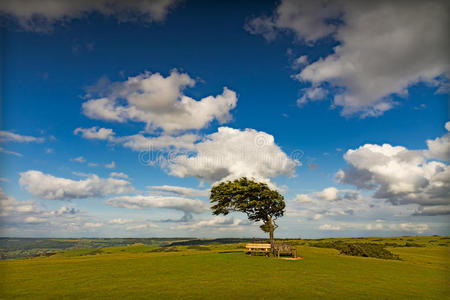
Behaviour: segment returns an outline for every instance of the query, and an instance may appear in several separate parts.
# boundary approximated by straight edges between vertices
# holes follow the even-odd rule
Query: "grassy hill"
[[[0,293],[1,299],[38,299],[61,298],[96,299],[112,298],[139,299],[251,299],[288,299],[311,298],[348,299],[448,299],[450,282],[450,239],[446,237],[400,237],[396,238],[380,238],[297,240],[290,241],[304,259],[293,261],[243,254],[244,243],[224,244],[207,240],[162,247],[155,245],[144,245],[64,250],[51,256],[0,261],[2,287]],[[384,259],[343,255],[339,250],[329,246],[337,243],[380,244],[401,259]]]

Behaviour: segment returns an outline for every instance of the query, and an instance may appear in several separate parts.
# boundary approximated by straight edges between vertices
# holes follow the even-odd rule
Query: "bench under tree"
[[[281,244],[275,243],[274,248],[274,255],[280,258],[281,255],[288,255],[293,257],[294,258],[298,257],[297,256],[297,249],[294,247],[288,244]]]
[[[252,255],[261,253],[267,256],[270,256],[271,250],[271,244],[262,244],[252,243],[246,245],[246,253]]]
[[[297,257],[297,252],[296,248],[288,244],[284,244],[276,243],[275,242],[273,251],[272,252],[271,244],[260,243],[258,244],[256,243],[246,244],[246,253],[251,255],[258,254],[263,254],[270,257],[270,253],[273,253],[273,255],[279,258],[280,258],[281,255],[289,255],[295,258]]]

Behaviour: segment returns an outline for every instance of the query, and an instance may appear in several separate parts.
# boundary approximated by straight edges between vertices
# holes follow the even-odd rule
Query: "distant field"
[[[137,244],[160,246],[168,245],[174,242],[186,242],[193,238],[90,238],[68,239],[46,238],[4,238],[0,238],[0,259],[10,259],[30,257],[54,253],[63,250],[74,249],[101,248],[115,246],[123,246]]]
[[[398,237],[392,238],[330,239],[318,240],[290,240],[304,260],[291,261],[259,256],[248,256],[243,253],[244,243],[224,244],[218,241],[198,240],[172,246],[145,245],[79,249],[60,251],[52,256],[0,261],[2,284],[0,291],[0,299],[37,299],[66,298],[89,299],[187,299],[297,299],[301,298],[358,299],[448,299],[450,294],[450,237]],[[400,260],[347,256],[332,248],[323,248],[324,243],[336,243],[370,243],[383,244],[387,250],[399,256]]]

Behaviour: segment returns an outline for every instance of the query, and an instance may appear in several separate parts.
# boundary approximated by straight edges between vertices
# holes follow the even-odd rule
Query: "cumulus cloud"
[[[122,225],[132,223],[133,221],[129,219],[121,218],[116,218],[118,219],[113,219],[108,222],[108,224],[118,225]]]
[[[122,178],[126,179],[130,177],[126,174],[122,172],[111,172],[110,175],[110,177],[115,177]]]
[[[411,221],[411,215],[415,214],[418,209],[418,205],[414,203],[401,205],[393,205],[388,201],[382,201],[369,195],[362,195],[359,190],[343,189],[338,189],[337,195],[335,192],[322,193],[330,189],[326,189],[319,191],[306,194],[299,194],[291,201],[287,201],[286,216],[289,218],[296,218],[298,222],[307,222],[304,224],[333,224],[339,221],[342,228],[345,229],[348,227],[341,225],[342,221],[365,222],[375,222],[375,220],[382,219],[390,222]]]
[[[416,223],[382,224],[384,223],[359,223],[337,222],[339,223],[327,224],[323,224],[319,226],[319,230],[330,231],[353,230],[357,230],[360,232],[361,230],[374,231],[396,232],[401,233],[412,233],[422,234],[430,230],[428,224]]]
[[[45,174],[36,170],[32,170],[20,173],[19,184],[34,196],[49,200],[66,200],[87,198],[94,197],[103,197],[109,195],[127,193],[131,192],[134,190],[128,181],[111,177],[109,178],[101,178],[94,174],[88,175],[86,179],[80,180],[75,180],[58,177],[53,176],[49,174]]]
[[[45,139],[41,137],[27,136],[14,133],[13,132],[0,130],[0,142],[13,142],[24,143],[35,142],[39,143],[44,141]]]
[[[447,132],[445,135],[439,138],[439,137],[433,140],[427,140],[427,142],[428,150],[424,152],[427,157],[442,160],[450,161],[450,133]],[[450,132],[450,122],[447,122],[445,125],[446,130]]]
[[[327,1],[308,1],[282,0],[272,17],[259,17],[252,20],[245,27],[251,34],[261,34],[270,40],[275,38],[280,31],[294,32],[298,39],[312,45],[324,37],[332,37],[339,43],[334,49],[333,53],[306,66],[296,77],[300,82],[309,82],[312,87],[304,89],[304,94],[299,100],[299,104],[320,100],[319,95],[325,98],[326,94],[323,89],[331,90],[335,93],[333,101],[335,106],[341,106],[343,115],[358,114],[363,117],[380,115],[395,106],[392,95],[406,96],[408,87],[419,82],[438,84],[436,79],[442,75],[449,77],[448,2],[443,0],[427,1],[359,1],[349,0]]]
[[[144,224],[133,225],[129,226],[126,227],[126,230],[137,230],[154,229],[159,228],[159,226],[155,224],[148,222]]]
[[[245,220],[236,219],[231,217],[216,216],[208,220],[203,220],[193,223],[180,225],[176,228],[181,229],[195,230],[203,228],[214,228],[220,230],[240,229],[240,226],[252,224],[249,221]]]
[[[208,197],[210,194],[210,189],[200,190],[191,188],[176,186],[162,185],[164,186],[148,186],[149,189],[162,192],[166,192],[175,194],[181,196],[192,197],[201,196]]]
[[[137,134],[118,138],[115,140],[117,143],[121,143],[123,146],[131,149],[135,151],[150,151],[156,149],[162,149],[166,150],[171,149],[180,149],[191,150],[195,149],[195,142],[201,138],[195,134],[185,134],[177,136],[162,135],[155,137],[151,137],[145,136],[141,134]]]
[[[303,94],[297,101],[297,105],[300,106],[304,105],[308,102],[317,101],[321,101],[325,99],[325,98],[328,94],[328,90],[324,88],[315,86],[314,86],[310,88],[306,88],[303,90]]]
[[[297,194],[294,200],[295,202],[302,203],[313,203],[314,201],[314,199],[308,195],[306,194]]]
[[[70,208],[66,206],[62,206],[59,210],[54,211],[53,214],[58,215],[72,215],[76,214],[80,212],[80,210],[75,208]]]
[[[9,226],[7,227],[24,228],[36,228],[40,226],[46,226],[53,224],[63,223],[78,218],[80,211],[76,208],[64,206],[57,210],[49,210],[41,208],[37,202],[32,200],[26,201],[20,201],[11,196],[5,194],[0,187],[0,216],[2,219],[2,227]]]
[[[321,230],[333,231],[337,231],[341,230],[341,226],[332,224],[322,224],[324,225],[320,225],[319,228]]]
[[[35,201],[18,201],[13,197],[5,194],[0,187],[0,213],[3,218],[12,214],[23,213],[35,213],[41,211],[36,205]]]
[[[104,224],[103,223],[95,222],[86,222],[84,225],[85,228],[94,229],[99,228],[104,226]]]
[[[146,131],[153,131],[160,128],[165,132],[170,133],[194,129],[200,129],[206,126],[215,119],[220,123],[228,122],[231,118],[230,112],[236,105],[237,97],[235,92],[225,87],[222,94],[215,96],[209,96],[200,100],[196,100],[184,94],[185,88],[194,86],[195,82],[188,74],[173,70],[169,76],[165,77],[158,73],[152,74],[148,72],[129,78],[125,81],[111,84],[104,90],[100,91],[105,97],[89,100],[82,105],[82,112],[90,118],[108,121],[121,122],[133,121],[146,123]],[[127,103],[118,103],[122,101]]]
[[[80,19],[86,16],[90,13],[99,13],[106,16],[116,18],[119,22],[140,21],[146,23],[157,21],[163,21],[172,7],[179,1],[175,0],[134,0],[130,1],[120,0],[80,0],[76,1],[66,0],[5,0],[0,2],[0,13],[13,18],[25,31],[46,32],[52,30],[53,26],[58,23],[65,23],[69,22],[73,19]]]
[[[294,175],[295,167],[301,164],[295,155],[291,158],[276,145],[273,136],[269,134],[251,129],[240,130],[227,127],[220,127],[217,132],[206,136],[203,140],[195,145],[195,154],[191,155],[179,155],[174,157],[169,163],[168,167],[171,175],[182,177],[194,177],[211,182],[230,180],[245,176],[259,180],[268,181],[267,179],[281,175]]]
[[[310,203],[316,200],[335,201],[344,200],[361,200],[362,198],[358,192],[353,190],[340,190],[334,187],[330,187],[322,190],[323,191],[316,192],[309,194],[299,194],[295,197],[294,201],[301,203]]]
[[[435,206],[421,206],[418,208],[416,210],[413,214],[415,216],[429,216],[446,215],[450,215],[450,205],[439,205]]]
[[[387,200],[394,204],[405,204],[414,203],[425,206],[448,204],[450,201],[449,197],[450,193],[450,167],[442,162],[427,160],[424,151],[416,150],[410,150],[401,146],[392,146],[388,144],[379,145],[367,144],[355,150],[348,150],[343,157],[350,166],[346,169],[339,171],[336,175],[338,182],[346,184],[352,184],[359,188],[368,189],[375,189],[374,198],[383,199]]]
[[[184,213],[186,219],[191,219],[193,214],[199,214],[204,212],[208,210],[209,206],[205,203],[197,199],[191,199],[182,197],[168,196],[142,195],[137,195],[133,196],[124,196],[107,199],[105,202],[109,206],[133,209],[159,208],[170,209],[180,211]]]
[[[114,138],[115,133],[112,129],[102,128],[95,126],[96,127],[88,128],[77,128],[74,130],[74,134],[76,135],[80,134],[83,138],[90,139],[106,140],[110,140]]]
[[[78,128],[73,131],[75,135],[80,135],[84,138],[94,140],[105,140],[113,143],[122,145],[124,147],[129,148],[135,151],[149,151],[159,149],[183,149],[190,150],[194,149],[194,143],[201,138],[195,134],[186,134],[175,136],[168,135],[152,136],[147,136],[142,134],[138,134],[126,136],[115,136],[115,132],[111,129],[95,127],[90,128]]]
[[[24,223],[30,224],[34,224],[47,223],[49,219],[41,217],[29,216],[24,219]]]
[[[423,234],[424,232],[429,231],[429,226],[426,224],[406,223],[400,223],[402,224],[398,224],[390,225],[389,228],[390,230],[405,231],[410,232],[414,232],[419,234]]]
[[[223,180],[229,180],[245,176],[268,182],[270,178],[282,175],[294,175],[295,167],[301,165],[300,160],[302,153],[293,152],[290,157],[275,144],[273,136],[264,132],[251,129],[240,130],[227,127],[219,127],[217,132],[208,135],[201,138],[195,134],[186,134],[178,136],[163,135],[155,137],[150,137],[140,134],[121,137],[113,137],[109,139],[111,142],[118,143],[133,150],[141,152],[140,161],[151,164],[158,162],[173,175],[180,177],[194,177],[211,182],[215,182]],[[154,156],[159,153],[152,150],[173,150],[168,157]],[[95,129],[79,129],[83,132],[99,131]]]

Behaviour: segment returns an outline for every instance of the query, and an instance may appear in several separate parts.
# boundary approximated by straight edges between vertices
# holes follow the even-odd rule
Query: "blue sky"
[[[448,34],[445,2],[437,1],[425,8],[419,1],[409,6],[384,2],[372,6],[348,1],[336,1],[328,5],[305,1],[293,1],[247,3],[217,2],[213,5],[200,1],[151,1],[145,10],[138,4],[125,14],[126,5],[119,1],[113,9],[100,0],[96,8],[87,2],[55,8],[51,1],[44,1],[41,7],[14,6],[8,0],[0,8],[2,12],[2,133],[1,137],[2,236],[263,236],[257,225],[247,224],[244,214],[213,218],[208,209],[207,191],[214,183],[243,176],[253,177],[281,190],[288,205],[276,235],[286,237],[306,237],[417,234],[448,234],[450,138],[448,132]],[[150,146],[167,161],[146,165],[140,158]],[[360,16],[375,16],[375,25],[362,20]],[[99,106],[102,98],[111,106]]]

